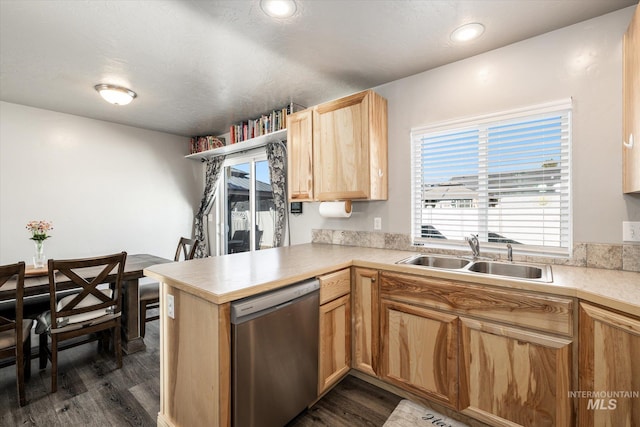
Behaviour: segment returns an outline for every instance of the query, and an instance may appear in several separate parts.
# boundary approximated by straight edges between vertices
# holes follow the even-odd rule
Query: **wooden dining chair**
[[[159,319],[159,315],[146,317],[146,312],[152,309],[159,308],[159,283],[155,282],[140,285],[139,290],[139,308],[140,336],[144,338],[146,331],[146,322]],[[173,261],[180,261],[180,259],[189,260],[193,259],[196,250],[199,243],[198,239],[190,239],[182,237],[179,241]]]
[[[10,279],[15,278],[15,312],[16,316],[14,320],[0,316],[0,358],[15,358],[17,390],[19,405],[24,406],[26,402],[25,393],[25,378],[29,379],[31,372],[31,329],[34,321],[27,319],[23,319],[23,307],[25,262],[18,262],[20,263],[0,266],[0,288],[10,283]]]
[[[36,332],[41,332],[39,349],[40,369],[45,369],[47,360],[51,360],[52,372],[51,393],[57,392],[57,361],[62,342],[79,337],[85,337],[85,339],[73,342],[63,348],[73,347],[100,339],[103,345],[108,342],[106,333],[110,333],[118,368],[122,368],[121,325],[122,299],[122,277],[126,260],[126,251],[116,254],[82,259],[60,260],[49,260],[48,265],[50,296],[50,310],[39,317]],[[80,291],[57,300],[56,295],[59,291],[57,284],[59,280],[70,280]],[[49,348],[48,342],[50,338],[51,343]],[[86,280],[85,277],[94,277]]]

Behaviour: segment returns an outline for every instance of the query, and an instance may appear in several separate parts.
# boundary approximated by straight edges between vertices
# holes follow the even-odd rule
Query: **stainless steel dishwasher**
[[[319,281],[310,280],[281,289],[231,303],[232,352],[232,426],[237,427],[281,427],[301,412],[317,398],[319,305]]]

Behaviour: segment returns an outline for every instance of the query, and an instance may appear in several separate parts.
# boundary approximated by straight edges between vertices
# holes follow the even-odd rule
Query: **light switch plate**
[[[640,242],[640,222],[635,221],[623,221],[622,226],[623,224],[623,241],[630,242]]]
[[[382,218],[380,217],[375,217],[374,220],[374,230],[381,230],[382,226]]]
[[[175,311],[174,296],[170,294],[167,294],[167,314],[170,318],[175,319]]]

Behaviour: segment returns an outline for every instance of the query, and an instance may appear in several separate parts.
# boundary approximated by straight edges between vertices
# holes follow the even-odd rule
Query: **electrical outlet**
[[[382,226],[382,218],[380,217],[375,217],[374,220],[374,230],[381,230]]]
[[[640,242],[640,222],[626,221],[622,221],[623,228],[623,241],[632,242]]]
[[[174,296],[170,294],[167,294],[167,313],[170,318],[175,319],[175,311]]]

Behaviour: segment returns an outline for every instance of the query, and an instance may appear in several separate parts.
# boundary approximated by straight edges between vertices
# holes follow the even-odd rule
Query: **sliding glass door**
[[[275,223],[275,213],[266,154],[263,150],[257,153],[246,154],[225,160],[222,174],[218,212],[218,245],[219,253],[236,253],[264,249],[272,246]]]

